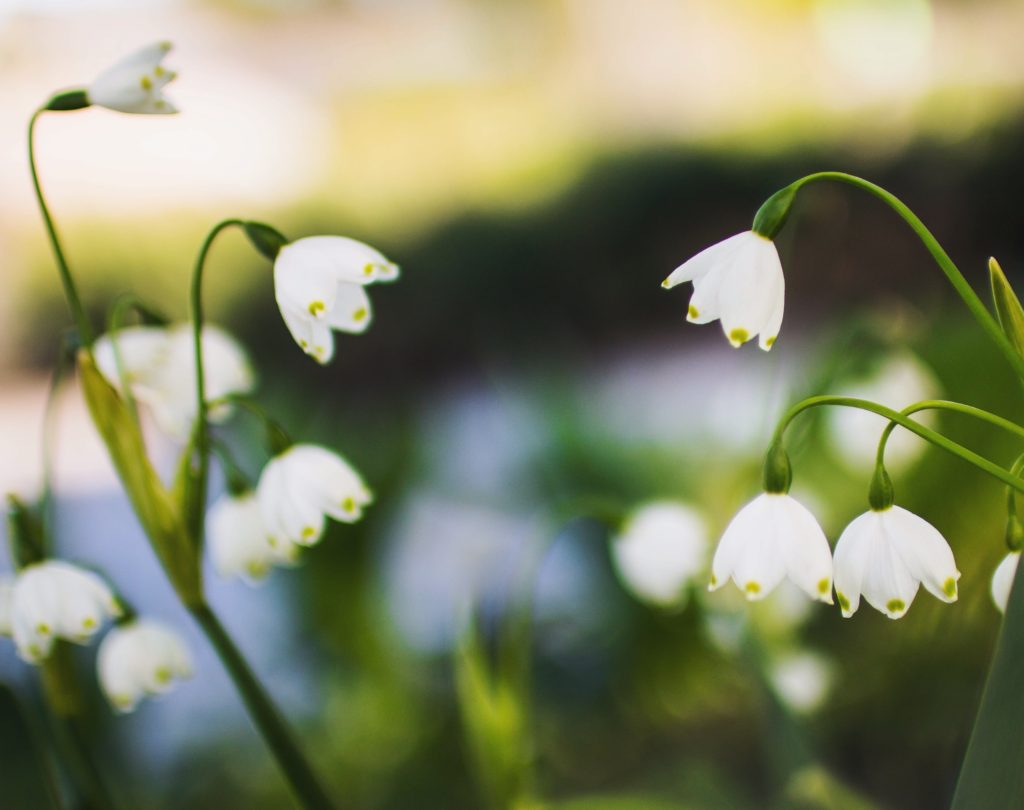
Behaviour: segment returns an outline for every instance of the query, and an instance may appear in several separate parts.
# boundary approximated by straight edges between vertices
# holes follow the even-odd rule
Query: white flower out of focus
[[[990,590],[993,601],[999,611],[1005,613],[1021,554],[1020,552],[1011,552],[1005,556],[993,573]]]
[[[132,712],[144,697],[163,694],[171,690],[178,680],[190,677],[192,673],[192,660],[186,645],[177,632],[157,621],[136,619],[111,629],[104,638],[99,648],[97,663],[100,686],[110,703],[118,712]]]
[[[761,349],[768,351],[775,341],[782,324],[785,294],[785,281],[777,250],[772,240],[753,231],[745,231],[705,249],[674,270],[662,283],[663,288],[669,289],[685,282],[693,282],[694,289],[688,308],[687,321],[701,325],[720,319],[725,336],[735,348],[758,336]]]
[[[119,616],[122,611],[109,587],[96,574],[59,560],[50,560],[27,566],[18,574],[11,593],[10,616],[12,632],[19,655],[29,663],[38,663],[48,656],[56,637],[77,643],[86,643],[99,629],[106,618]]]
[[[149,408],[158,427],[166,434],[180,441],[188,440],[197,415],[196,372],[192,328],[187,322],[168,327],[146,326],[127,327],[100,337],[93,346],[98,369],[114,388],[121,391],[121,376],[118,369],[118,352],[128,385],[135,399]],[[254,386],[254,376],[247,354],[234,338],[217,326],[203,326],[202,339],[206,397],[210,402],[232,394],[249,392]],[[232,407],[222,403],[210,409],[209,418],[213,423],[222,422],[232,414]]]
[[[12,623],[12,605],[13,589],[15,578],[8,574],[0,575],[0,635],[8,636],[12,635],[13,630]]]
[[[86,90],[88,101],[92,104],[120,112],[136,114],[172,114],[179,111],[164,95],[163,88],[178,75],[164,68],[161,62],[173,46],[168,42],[158,42],[145,47],[127,56],[100,74]]]
[[[809,652],[799,652],[784,655],[771,664],[768,674],[771,683],[778,697],[792,710],[801,713],[812,713],[821,706],[830,691],[834,675],[833,668],[828,660],[817,654]]]
[[[272,544],[283,546],[290,543],[307,546],[316,544],[322,535],[327,517],[346,523],[354,523],[362,517],[364,507],[372,501],[372,496],[358,473],[338,455],[322,447],[298,443],[271,460],[261,474],[256,490],[265,526]]]
[[[957,582],[960,577],[951,549],[939,531],[924,519],[898,506],[892,506],[883,510],[871,510],[854,519],[841,534],[835,549],[835,589],[843,616],[850,617],[857,611],[862,596],[871,605],[891,619],[898,619],[907,612],[921,584],[942,602],[951,603],[957,601]]]
[[[688,587],[705,569],[709,543],[705,521],[695,509],[668,500],[647,504],[637,509],[627,520],[620,534],[612,539],[611,550],[616,569],[622,582],[640,599],[664,606],[676,606],[684,603]]]
[[[357,334],[366,331],[372,319],[372,308],[364,287],[372,283],[394,281],[399,277],[399,267],[370,246],[353,239],[337,236],[314,236],[300,239],[281,248],[274,263],[275,296],[287,328],[296,342],[304,352],[322,364],[329,362],[334,354],[333,330]]]
[[[743,507],[728,525],[714,555],[709,590],[720,588],[731,578],[749,600],[759,600],[766,596],[787,577],[811,598],[832,604],[832,555],[827,539],[811,512],[788,494],[765,492]]]
[[[279,538],[272,541],[270,534],[267,530],[260,505],[255,493],[249,492],[241,495],[224,494],[211,506],[207,519],[208,525],[208,539],[215,568],[222,577],[239,577],[253,585],[264,579],[274,565],[294,565],[300,548],[289,540]]]
[[[941,388],[933,373],[921,360],[909,352],[903,351],[891,356],[870,376],[840,390],[839,395],[864,399],[898,410],[919,401],[938,398]],[[829,411],[826,422],[829,441],[846,464],[854,470],[870,470],[874,463],[878,440],[889,421],[880,415],[857,408],[834,408]],[[902,427],[896,427],[887,443],[885,461],[890,470],[905,470],[921,457],[927,448],[927,443]],[[936,414],[930,410],[914,415],[914,420],[927,427],[934,427]]]

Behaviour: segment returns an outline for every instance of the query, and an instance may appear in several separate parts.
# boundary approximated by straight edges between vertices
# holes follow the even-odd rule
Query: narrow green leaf
[[[1004,332],[1020,355],[1024,356],[1024,309],[995,258],[989,258],[989,265],[990,278],[994,303],[1000,324]]]
[[[1024,670],[1024,566],[1019,566],[1013,584],[994,657],[964,761],[951,810],[1002,810],[1024,806]]]
[[[0,723],[5,731],[0,737],[0,759],[3,763],[3,806],[13,808],[36,808],[40,810],[56,810],[61,806],[52,765],[41,749],[41,734],[39,729],[33,727],[14,694],[6,685],[0,684]]]

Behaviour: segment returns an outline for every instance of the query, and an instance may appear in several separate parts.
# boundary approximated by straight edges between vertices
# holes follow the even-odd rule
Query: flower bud
[[[76,89],[55,94],[46,104],[44,107],[47,111],[72,111],[87,108],[91,105],[87,92],[81,89]]]
[[[753,221],[752,230],[756,233],[768,239],[773,239],[783,227],[789,215],[797,190],[796,186],[790,185],[775,193],[765,201],[757,212]]]
[[[242,224],[243,230],[256,250],[270,261],[275,261],[281,249],[288,244],[287,238],[274,228],[266,224],[252,221],[247,221]]]

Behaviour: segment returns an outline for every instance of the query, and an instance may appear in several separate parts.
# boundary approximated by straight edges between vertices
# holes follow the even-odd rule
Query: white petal
[[[665,280],[661,286],[671,288],[683,283],[700,279],[716,269],[729,260],[732,254],[746,239],[750,232],[743,232],[716,243],[704,249],[675,269]]]
[[[169,43],[159,42],[146,47],[126,57],[99,75],[88,88],[87,95],[90,102],[110,109],[128,113],[165,114],[176,112],[176,108],[163,96],[162,89],[175,75],[161,67],[160,63],[171,47]]]
[[[864,581],[872,549],[871,536],[876,530],[876,512],[869,511],[857,517],[845,528],[836,544],[834,554],[834,585],[842,613],[847,618],[853,615],[858,609]]]
[[[785,576],[786,570],[779,544],[779,528],[774,522],[776,504],[771,499],[787,497],[765,493],[753,500],[737,514],[727,528],[715,556],[712,567],[714,585],[718,586],[718,573],[730,568],[731,578],[750,600],[762,599],[774,589]]]
[[[788,496],[777,496],[770,501],[773,505],[773,522],[777,528],[779,544],[789,579],[813,599],[831,604],[833,567],[832,554],[827,538],[812,513],[796,500]]]
[[[993,601],[1000,612],[1005,613],[1020,558],[1020,552],[1011,552],[1004,557],[994,572],[991,583],[991,594]]]
[[[347,237],[335,236],[315,236],[299,239],[282,249],[278,262],[284,257],[289,264],[315,267],[330,275],[334,280],[362,285],[380,281],[390,281],[398,278],[398,267],[369,245]]]
[[[862,596],[876,609],[893,619],[901,617],[910,607],[918,591],[919,581],[913,576],[893,541],[892,525],[889,520],[891,510],[872,512],[875,521],[868,524],[871,530],[866,536],[869,543],[869,557],[862,584]]]
[[[331,328],[345,332],[358,334],[364,332],[369,326],[372,319],[372,313],[370,301],[363,287],[352,283],[340,282],[336,291],[333,308],[325,313],[324,319]]]
[[[687,320],[695,324],[705,324],[719,318],[721,314],[720,295],[724,274],[720,272],[714,272],[694,281],[694,291],[690,299],[688,307]]]
[[[751,339],[769,325],[772,317],[776,312],[778,297],[784,290],[781,265],[777,251],[772,241],[751,233],[750,238],[746,240],[731,258],[729,266],[722,271],[725,275],[719,295],[722,328],[731,343],[738,346]]]
[[[922,583],[927,590],[942,601],[949,603],[957,600],[957,582],[960,577],[951,549],[939,531],[922,518],[898,506],[893,506],[884,513],[888,535],[911,575]]]
[[[767,351],[771,349],[781,329],[783,318],[785,302],[785,282],[784,277],[780,272],[778,285],[775,291],[776,299],[768,319],[764,326],[759,331],[759,345],[761,349]]]

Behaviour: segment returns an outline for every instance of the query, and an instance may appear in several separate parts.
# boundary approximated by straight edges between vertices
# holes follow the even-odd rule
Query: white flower
[[[759,346],[769,351],[777,336],[783,320],[785,284],[781,263],[773,241],[752,231],[745,231],[707,248],[687,261],[671,273],[661,285],[667,289],[692,280],[695,289],[689,303],[687,319],[692,323],[703,324],[719,319],[728,341],[736,348],[760,334]]]
[[[833,669],[828,660],[819,655],[809,652],[788,653],[773,662],[768,672],[769,678],[779,698],[792,710],[802,713],[812,712],[820,706],[831,688],[833,677]]]
[[[212,505],[207,518],[210,548],[215,568],[222,577],[240,577],[252,585],[263,579],[274,565],[287,565],[296,562],[299,548],[289,540],[281,538],[272,538],[267,530],[256,494],[249,492],[238,496],[225,494]]]
[[[705,523],[697,511],[678,503],[665,501],[646,504],[633,512],[626,522],[620,534],[611,540],[611,548],[613,559],[620,578],[635,595],[644,600],[666,606],[680,604],[685,598],[687,587],[705,568],[709,542]]]
[[[318,542],[324,530],[326,516],[350,524],[361,518],[364,508],[373,498],[358,473],[339,456],[321,447],[298,443],[268,462],[261,475],[256,490],[265,525],[272,542],[278,544],[294,543],[309,546]]]
[[[116,347],[121,357],[124,374],[133,395],[138,401],[149,407],[157,424],[164,433],[184,442],[189,436],[197,414],[196,371],[191,323],[179,323],[170,327],[142,326],[127,327],[100,337],[93,346],[98,369],[116,389],[121,390],[121,377],[118,371]],[[246,352],[229,334],[215,326],[205,325],[202,334],[206,398],[213,401],[234,393],[243,393],[253,389],[254,377]],[[211,422],[223,422],[232,412],[230,406],[221,404],[208,411]]]
[[[15,578],[7,573],[0,576],[0,635],[11,636],[13,632],[12,617],[12,605],[13,589]]]
[[[898,410],[919,401],[936,398],[940,392],[940,387],[932,372],[914,354],[902,351],[889,357],[870,375],[840,390],[839,395],[870,400]],[[828,411],[827,424],[829,439],[843,460],[854,470],[872,470],[879,439],[889,421],[881,416],[858,408],[835,408]],[[917,436],[901,427],[897,427],[887,442],[885,460],[889,470],[907,469],[925,452],[928,445]],[[915,420],[929,428],[935,423],[935,411],[926,411],[914,416]]]
[[[710,590],[716,590],[731,578],[750,600],[762,599],[787,577],[810,597],[831,604],[832,560],[829,544],[822,530],[809,510],[787,494],[763,493],[740,510],[727,527],[713,559]]]
[[[11,597],[11,624],[19,655],[29,663],[38,663],[48,655],[56,637],[79,643],[85,643],[98,631],[104,619],[120,615],[121,609],[113,594],[100,577],[91,572],[59,560],[49,560],[25,567],[16,578]]]
[[[161,63],[173,46],[168,42],[158,42],[145,47],[127,56],[100,74],[87,89],[86,94],[90,103],[120,112],[142,114],[169,114],[178,112],[177,108],[164,97],[163,88],[178,75],[164,68]]]
[[[99,680],[102,690],[113,707],[120,712],[132,712],[143,697],[166,693],[174,687],[176,680],[188,678],[192,673],[191,657],[183,640],[176,631],[160,623],[150,620],[134,619],[110,630],[99,647],[97,663]]]
[[[1012,552],[1007,554],[994,571],[991,583],[991,596],[996,606],[1000,612],[1005,613],[1021,554],[1020,552]]]
[[[363,286],[380,281],[392,281],[398,278],[399,268],[370,246],[350,238],[334,236],[315,236],[300,239],[283,247],[275,260],[274,269],[275,296],[287,327],[300,348],[321,363],[327,363],[334,355],[334,341],[332,329],[350,333],[361,333],[367,329],[372,318],[371,304]]]
[[[960,576],[950,547],[939,531],[922,518],[898,506],[878,511],[872,510],[859,516],[847,526],[837,543],[835,551],[835,589],[843,615],[849,618],[857,610],[862,596],[876,609],[893,619],[901,617],[909,608],[921,583],[931,593],[944,602],[951,603],[957,600],[957,582]]]

